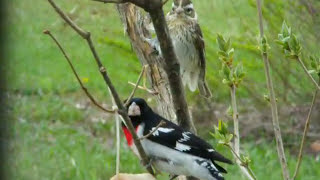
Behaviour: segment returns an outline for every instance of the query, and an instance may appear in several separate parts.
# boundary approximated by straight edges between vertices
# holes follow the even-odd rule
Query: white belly
[[[153,164],[156,168],[162,172],[166,172],[170,174],[177,175],[181,175],[192,176],[200,179],[207,180],[217,180],[210,174],[209,170],[195,162],[196,159],[200,160],[204,160],[204,159],[174,150],[162,145],[158,144],[147,139],[142,141],[142,145],[146,152],[148,156],[154,159]]]
[[[180,35],[175,35],[177,36],[172,37],[173,44],[180,66],[180,71],[184,85],[188,84],[189,88],[191,91],[195,91],[197,87],[200,71],[199,62],[199,58],[198,53],[193,43],[193,42],[190,41],[191,37],[192,36],[188,37],[189,41],[184,37]]]
[[[167,147],[157,143],[155,143],[147,139],[145,139],[140,141],[147,155],[148,156],[153,159],[152,163],[157,170],[171,174],[176,175],[181,175],[192,176],[200,179],[209,180],[217,180],[210,173],[208,169],[198,164],[195,160],[204,160],[204,159],[181,152]],[[142,138],[145,125],[143,122],[137,129],[137,136]],[[212,163],[209,160],[208,162],[216,169]]]

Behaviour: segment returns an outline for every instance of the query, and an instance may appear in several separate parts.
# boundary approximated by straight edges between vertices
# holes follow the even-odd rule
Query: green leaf
[[[226,122],[225,124],[222,120],[219,120],[219,124],[218,125],[220,134],[224,135],[228,134],[228,130]]]
[[[286,22],[284,21],[282,25],[282,28],[281,33],[283,36],[284,37],[292,36],[291,35],[291,28],[287,26]]]
[[[231,48],[231,42],[230,38],[229,38],[226,43],[224,47],[226,52],[227,51]]]
[[[229,59],[230,58],[232,58],[234,54],[234,48],[231,48],[228,52]]]
[[[269,102],[270,102],[270,98],[269,95],[265,94],[264,95],[264,100],[268,101]]]
[[[220,50],[225,52],[226,50],[225,49],[225,45],[226,43],[222,35],[220,34],[218,34],[217,37],[217,42]]]
[[[309,75],[310,74],[313,74],[317,72],[314,70],[308,70]]]

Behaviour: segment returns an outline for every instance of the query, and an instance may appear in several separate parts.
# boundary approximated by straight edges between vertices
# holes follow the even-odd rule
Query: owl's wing
[[[195,34],[194,42],[199,58],[199,65],[201,69],[200,76],[203,80],[206,72],[206,67],[205,50],[205,44],[203,38],[202,32],[198,23],[196,23],[194,28],[195,30],[194,34]]]
[[[211,98],[212,96],[212,94],[207,84],[205,78],[206,72],[206,68],[205,49],[205,44],[203,38],[202,32],[198,23],[196,23],[194,29],[195,30],[194,35],[195,35],[194,40],[194,44],[196,48],[198,54],[199,60],[199,64],[200,72],[199,77],[198,86],[200,93],[200,95],[204,96],[206,98]]]

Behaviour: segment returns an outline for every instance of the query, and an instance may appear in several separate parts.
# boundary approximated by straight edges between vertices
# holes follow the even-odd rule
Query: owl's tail
[[[199,79],[198,84],[199,92],[200,90],[200,95],[201,95],[206,98],[211,98],[212,96],[212,94],[205,80]]]

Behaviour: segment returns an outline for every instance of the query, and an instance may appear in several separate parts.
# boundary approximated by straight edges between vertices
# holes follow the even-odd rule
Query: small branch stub
[[[104,67],[100,67],[100,69],[99,69],[101,73],[105,73],[106,72],[106,68]]]

